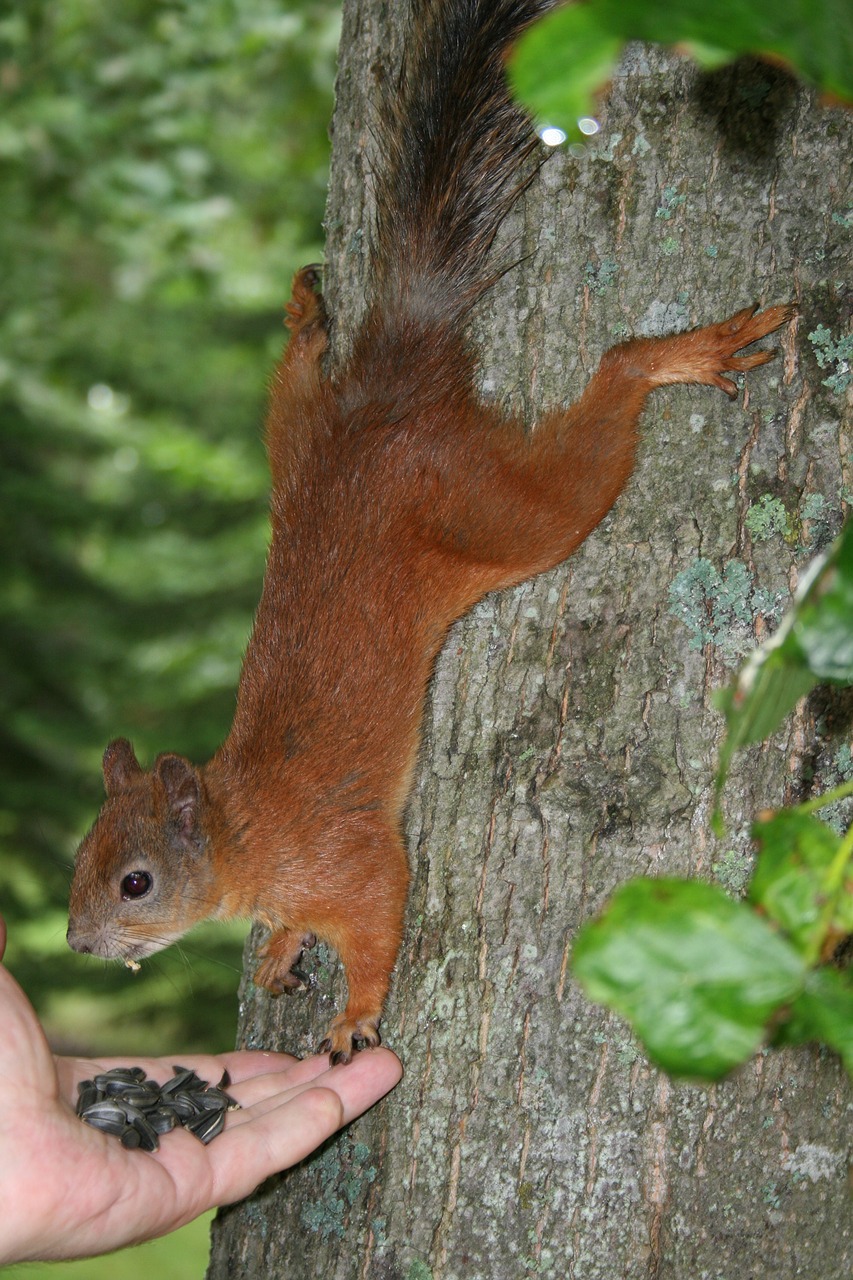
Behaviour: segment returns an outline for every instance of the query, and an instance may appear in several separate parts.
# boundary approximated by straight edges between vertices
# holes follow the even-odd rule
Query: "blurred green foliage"
[[[0,18],[0,790],[0,908],[9,922],[8,962],[40,1009],[57,1044],[99,1050],[159,1045],[165,1048],[226,1047],[233,1034],[241,930],[212,929],[147,963],[139,975],[70,953],[65,944],[65,904],[74,848],[101,803],[100,756],[109,737],[128,735],[144,761],[165,748],[205,760],[228,730],[241,657],[261,583],[266,539],[267,471],[261,442],[266,382],[283,343],[282,308],[294,269],[320,257],[339,5],[326,0],[26,0]]]
[[[209,1246],[210,1226],[213,1214],[206,1214],[170,1235],[112,1254],[76,1261],[56,1263],[27,1263],[0,1269],[3,1280],[148,1280],[155,1271],[159,1280],[201,1280],[205,1273]]]

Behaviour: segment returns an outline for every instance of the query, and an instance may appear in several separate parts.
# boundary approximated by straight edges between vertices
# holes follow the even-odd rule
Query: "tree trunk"
[[[850,115],[821,107],[780,70],[751,62],[707,76],[673,54],[634,45],[616,75],[598,138],[583,155],[554,154],[504,230],[504,244],[525,261],[500,281],[475,320],[484,390],[528,412],[576,397],[605,349],[627,333],[660,333],[720,319],[754,301],[800,301],[802,316],[776,364],[753,372],[736,403],[708,388],[658,391],[644,416],[637,472],[613,511],[570,562],[520,588],[486,600],[454,627],[436,669],[407,827],[413,877],[407,935],[382,1033],[405,1063],[405,1080],[388,1100],[302,1166],[218,1218],[209,1280],[261,1277],[400,1280],[517,1280],[525,1275],[582,1280],[747,1280],[848,1280],[853,1271],[853,1229],[847,1172],[851,1149],[851,1087],[834,1055],[813,1049],[762,1054],[718,1087],[674,1083],[650,1067],[622,1022],[584,1000],[570,973],[574,932],[625,878],[650,872],[717,877],[735,889],[749,871],[749,820],[759,810],[833,783],[849,764],[849,700],[816,695],[773,742],[739,757],[726,793],[727,841],[715,842],[709,828],[713,772],[723,724],[710,699],[745,651],[778,617],[812,550],[837,527],[850,478],[843,395],[825,386],[808,335],[821,322],[836,336],[849,307],[853,137]],[[328,296],[343,345],[363,305],[377,79],[394,73],[406,6],[359,0],[345,6],[329,222]],[[239,1043],[306,1050],[323,1032],[341,988],[335,959],[321,948],[311,996],[274,999],[244,982]]]

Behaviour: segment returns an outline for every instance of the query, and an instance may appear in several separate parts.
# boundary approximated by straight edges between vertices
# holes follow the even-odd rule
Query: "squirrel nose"
[[[92,952],[92,946],[90,942],[76,933],[72,926],[69,926],[66,937],[69,947],[79,953],[87,954]]]

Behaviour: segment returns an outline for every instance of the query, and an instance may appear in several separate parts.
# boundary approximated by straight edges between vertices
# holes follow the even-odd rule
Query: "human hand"
[[[117,1140],[83,1124],[74,1112],[78,1082],[117,1065],[140,1065],[159,1083],[171,1078],[173,1058],[86,1060],[53,1056],[32,1006],[6,968],[0,967],[0,1262],[91,1256],[166,1234],[214,1206],[242,1199],[267,1177],[298,1162],[343,1125],[362,1113],[396,1085],[402,1073],[400,1062],[388,1049],[364,1050],[349,1064],[330,1068],[327,1055],[298,1060],[286,1054],[240,1050],[219,1055],[180,1055],[181,1062],[215,1084],[227,1068],[232,1082],[227,1089],[243,1109],[229,1113],[223,1133],[207,1146],[181,1128],[165,1136],[156,1155],[123,1148]],[[5,926],[0,916],[0,960],[5,947]]]

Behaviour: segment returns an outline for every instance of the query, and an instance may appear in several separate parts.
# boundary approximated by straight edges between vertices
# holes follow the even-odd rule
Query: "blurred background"
[[[95,1053],[226,1048],[233,1044],[243,927],[206,927],[144,965],[139,974],[70,952],[65,942],[66,904],[75,847],[102,802],[100,757],[110,737],[128,736],[144,764],[167,748],[205,761],[229,730],[239,667],[261,585],[266,544],[268,479],[262,441],[266,385],[283,343],[282,308],[296,267],[322,258],[322,225],[339,12],[331,0],[24,0],[0,18],[0,753],[0,908],[9,926],[7,962],[36,1005],[56,1049]]]

